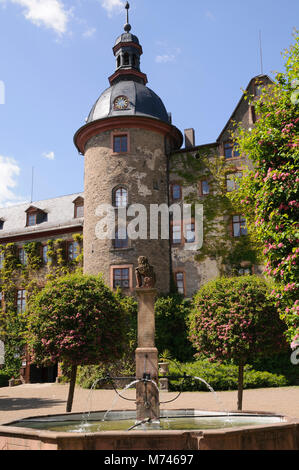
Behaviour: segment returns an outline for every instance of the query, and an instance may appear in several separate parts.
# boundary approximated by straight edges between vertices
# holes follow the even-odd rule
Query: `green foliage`
[[[209,391],[208,387],[202,382],[193,377],[198,377],[204,379],[215,391],[230,390],[236,390],[238,387],[238,366],[231,364],[225,364],[217,362],[211,363],[206,359],[191,363],[181,364],[171,364],[169,370],[170,375],[183,375],[184,372],[193,378],[170,380],[170,391]],[[248,389],[270,387],[282,387],[289,384],[287,378],[283,375],[274,374],[269,372],[253,370],[252,366],[248,365],[244,367],[244,388]]]
[[[164,350],[168,350],[170,355],[177,360],[184,361],[192,359],[195,352],[188,338],[188,328],[186,323],[190,310],[190,301],[185,299],[181,294],[174,294],[167,296],[162,296],[157,299],[155,303],[155,311],[156,333],[155,341],[157,349],[161,354]]]
[[[112,362],[114,363],[99,364],[95,365],[83,366],[78,367],[77,378],[76,383],[83,388],[91,389],[92,387],[96,389],[103,388],[110,382],[99,380],[107,378],[107,373],[111,378],[120,377],[131,377],[132,381],[135,376],[135,363],[131,359],[131,358],[124,355],[122,359]],[[110,389],[111,387],[111,381],[110,383]]]
[[[23,267],[25,268],[23,269],[34,270],[40,270],[43,265],[43,261],[41,255],[42,244],[39,242],[32,242],[24,245],[24,249],[26,254],[27,254],[27,265]]]
[[[291,350],[289,349],[285,352],[276,353],[275,350],[272,355],[267,357],[259,357],[249,363],[256,370],[263,371],[267,371],[276,374],[285,376],[289,386],[290,385],[299,385],[299,369],[297,365],[292,364],[290,360]]]
[[[225,361],[229,360],[238,365],[243,365],[261,355],[265,356],[286,346],[283,336],[285,325],[279,318],[276,308],[270,297],[271,288],[265,280],[256,276],[244,276],[232,278],[220,278],[209,282],[203,286],[194,298],[194,307],[190,315],[190,339],[198,352],[207,356],[212,360]]]
[[[239,127],[235,133],[234,138],[242,153],[247,155],[253,161],[254,171],[248,171],[245,177],[241,180],[239,190],[230,194],[232,202],[237,205],[246,217],[250,234],[264,249],[263,254],[267,262],[266,273],[274,279],[280,286],[272,292],[282,317],[288,324],[287,338],[291,340],[299,337],[299,326],[298,281],[299,277],[298,264],[298,256],[299,252],[298,243],[299,234],[298,230],[299,200],[298,194],[299,180],[298,170],[299,148],[299,119],[298,115],[299,99],[299,35],[297,30],[294,35],[295,43],[289,51],[285,51],[285,72],[277,74],[274,84],[265,88],[259,100],[254,100],[249,96],[245,97],[255,106],[256,114],[258,118],[254,128],[250,131]]]
[[[45,288],[31,296],[28,305],[28,330],[27,337],[34,362],[38,364],[49,364],[61,361],[71,365],[94,364],[101,362],[107,362],[120,358],[124,350],[126,337],[126,316],[114,294],[104,283],[101,277],[89,276],[78,273],[63,276],[47,283]]]

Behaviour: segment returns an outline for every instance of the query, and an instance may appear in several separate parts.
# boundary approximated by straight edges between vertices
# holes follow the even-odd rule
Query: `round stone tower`
[[[180,148],[183,140],[181,132],[171,124],[170,118],[161,99],[147,86],[147,77],[140,69],[140,58],[143,52],[137,37],[130,33],[131,29],[128,19],[129,6],[127,2],[127,22],[124,28],[125,32],[117,38],[113,51],[116,58],[116,71],[109,79],[110,87],[103,92],[91,110],[85,125],[76,132],[74,139],[76,147],[85,158],[84,225],[84,272],[91,274],[103,273],[106,283],[113,288],[120,287],[129,293],[136,286],[134,273],[138,256],[147,256],[154,267],[157,277],[157,288],[163,292],[168,292],[170,281],[170,239],[163,239],[159,230],[157,239],[151,239],[150,214],[151,205],[168,204],[168,156],[171,151]],[[106,223],[109,216],[114,228],[109,236],[102,233],[107,231]],[[130,232],[130,222],[135,221],[135,235]],[[141,226],[136,225],[137,217],[143,216]],[[126,212],[126,223],[123,217]],[[141,205],[136,208],[135,204]]]

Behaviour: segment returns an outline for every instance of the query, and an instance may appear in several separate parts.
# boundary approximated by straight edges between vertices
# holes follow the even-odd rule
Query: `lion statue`
[[[156,283],[156,276],[153,268],[149,263],[148,259],[144,256],[140,256],[138,259],[138,267],[135,269],[137,285],[137,288],[154,288]]]

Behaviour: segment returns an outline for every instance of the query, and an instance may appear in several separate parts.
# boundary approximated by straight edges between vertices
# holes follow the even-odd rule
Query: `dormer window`
[[[84,217],[84,200],[81,196],[79,197],[73,201],[74,205],[74,218],[80,218]]]
[[[26,226],[28,227],[37,225],[47,221],[48,219],[48,214],[44,211],[40,209],[33,206],[32,206],[27,209],[26,214]]]

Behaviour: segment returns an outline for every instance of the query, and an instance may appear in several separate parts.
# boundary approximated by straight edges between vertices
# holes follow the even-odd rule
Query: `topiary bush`
[[[203,354],[212,361],[227,361],[239,366],[238,409],[242,409],[242,399],[244,366],[253,360],[261,356],[266,357],[286,348],[287,346],[284,336],[286,325],[280,318],[274,301],[270,298],[272,287],[265,279],[255,276],[240,276],[242,277],[220,278],[209,282],[203,286],[194,298],[194,307],[190,315],[190,338],[197,351]]]
[[[115,295],[104,283],[101,277],[85,275],[78,272],[74,274],[69,274],[47,283],[45,288],[31,296],[28,306],[28,341],[33,361],[39,365],[47,365],[62,361],[67,366],[71,366],[70,392],[66,411],[71,411],[74,388],[76,377],[77,366],[104,363],[109,363],[122,357],[126,346],[127,319],[126,314]]]

